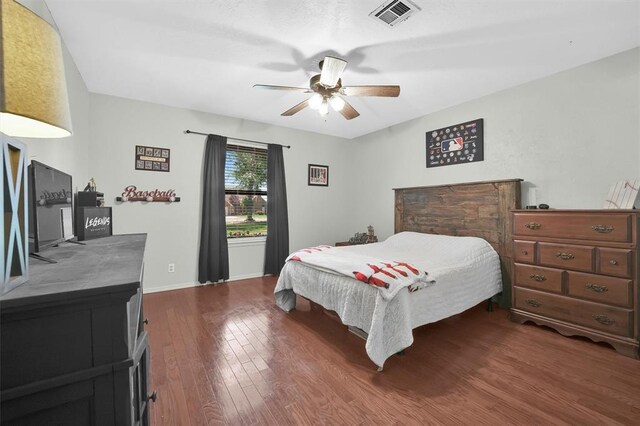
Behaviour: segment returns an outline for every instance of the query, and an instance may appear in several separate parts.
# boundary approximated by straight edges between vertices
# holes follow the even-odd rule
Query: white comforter
[[[275,290],[276,305],[288,312],[295,307],[297,293],[337,313],[344,324],[357,327],[368,333],[366,351],[373,362],[381,368],[388,357],[413,344],[412,329],[459,313],[500,292],[502,288],[499,258],[497,254],[485,240],[472,237],[454,237],[406,232],[401,232],[380,243],[356,246],[340,247],[346,252],[352,251],[367,256],[392,259],[409,263],[429,272],[429,276],[436,284],[411,294],[408,290],[400,291],[392,300],[385,300],[376,289],[359,281],[296,262],[287,262],[281,272]]]
[[[427,272],[420,270],[405,262],[401,262],[390,259],[382,259],[362,255],[353,251],[343,250],[337,247],[325,246],[319,246],[305,249],[292,253],[285,261],[297,261],[315,268],[351,278],[355,278],[364,283],[375,286],[381,292],[384,299],[389,300],[396,296],[399,291],[408,287],[410,291],[416,291],[434,282],[429,278]]]

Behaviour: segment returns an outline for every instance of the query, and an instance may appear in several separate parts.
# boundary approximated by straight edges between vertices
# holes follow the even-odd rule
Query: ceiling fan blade
[[[309,99],[308,101],[308,99],[304,101],[303,101],[286,111],[281,114],[281,116],[290,116],[300,111],[306,107],[308,106]]]
[[[305,93],[312,93],[312,91],[308,88],[296,87],[286,86],[266,85],[260,84],[256,84],[252,87],[256,88],[270,90],[274,90],[289,91]]]
[[[320,82],[324,87],[329,88],[335,87],[343,72],[347,64],[347,62],[341,59],[329,56],[326,56],[322,62],[322,66],[321,73]]]
[[[359,116],[360,115],[358,111],[353,108],[347,101],[344,101],[344,105],[342,108],[339,112],[348,120],[350,120]]]
[[[343,94],[346,96],[367,96],[390,97],[398,97],[400,92],[400,86],[394,85],[371,85],[367,86],[348,86],[342,87],[341,92]]]

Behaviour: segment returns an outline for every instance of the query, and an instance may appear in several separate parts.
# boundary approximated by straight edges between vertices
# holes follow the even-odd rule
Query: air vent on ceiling
[[[416,4],[408,0],[391,0],[383,4],[368,15],[377,21],[378,21],[388,26],[393,27],[409,18],[413,14],[421,10]]]

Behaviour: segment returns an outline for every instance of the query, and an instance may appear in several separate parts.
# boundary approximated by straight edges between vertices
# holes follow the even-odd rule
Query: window
[[[255,237],[266,236],[267,230],[267,149],[227,144],[225,171],[225,206],[227,237],[232,238]]]

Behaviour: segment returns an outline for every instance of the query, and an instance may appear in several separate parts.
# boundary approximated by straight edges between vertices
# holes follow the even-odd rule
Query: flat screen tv
[[[40,162],[32,161],[28,169],[29,211],[29,249],[31,254],[35,254],[48,247],[54,246],[69,239],[73,238],[72,189],[72,176]]]

